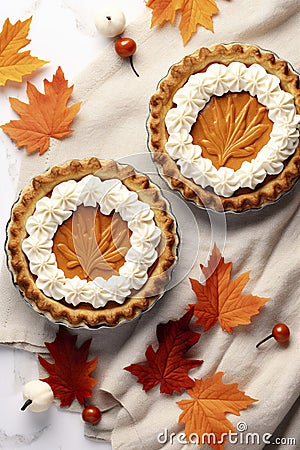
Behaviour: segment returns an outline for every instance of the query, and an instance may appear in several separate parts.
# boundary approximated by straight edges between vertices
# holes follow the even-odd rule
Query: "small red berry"
[[[125,38],[118,38],[115,43],[115,49],[118,55],[124,58],[132,56],[136,51],[136,43],[133,39],[123,37]]]
[[[290,331],[287,325],[286,325],[282,323],[279,323],[274,326],[272,330],[272,334],[271,334],[259,342],[256,346],[257,349],[261,344],[272,338],[274,338],[277,342],[282,343],[288,342],[290,335]]]
[[[283,343],[288,341],[290,336],[290,331],[287,325],[283,324],[284,323],[279,323],[274,326],[272,330],[272,334],[276,341],[280,343]]]
[[[136,43],[132,38],[128,38],[124,37],[125,38],[118,38],[115,42],[115,48],[116,52],[120,57],[125,58],[129,57],[131,67],[134,72],[138,77],[139,75],[133,66],[133,62],[132,57],[136,51]]]
[[[84,408],[84,409],[82,412],[82,419],[86,422],[91,424],[94,425],[98,424],[101,418],[102,414],[98,407],[94,406],[91,405]]]

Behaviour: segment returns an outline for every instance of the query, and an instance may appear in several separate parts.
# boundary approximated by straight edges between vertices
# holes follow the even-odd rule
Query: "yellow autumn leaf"
[[[212,16],[218,13],[218,8],[214,0],[149,0],[147,6],[152,9],[152,16],[151,27],[158,25],[162,25],[168,21],[172,24],[174,24],[177,12],[181,12],[181,20],[179,26],[183,40],[184,45],[188,42],[192,35],[196,31],[198,24],[213,32]]]
[[[2,31],[0,34],[0,86],[4,86],[8,80],[19,82],[22,81],[23,76],[31,74],[34,71],[48,62],[40,59],[31,55],[29,50],[27,50],[20,52],[21,49],[29,44],[30,40],[27,38],[32,18],[31,16],[30,18],[24,21],[18,21],[14,24],[11,24],[8,17],[4,23]]]
[[[214,32],[213,27],[212,16],[218,13],[218,8],[214,0],[184,0],[181,13],[182,17],[179,26],[183,40],[184,46],[189,41],[193,33],[196,32],[197,26],[200,25],[209,30]]]
[[[152,14],[152,18],[151,27],[158,25],[162,25],[168,21],[173,24],[175,20],[177,11],[181,8],[184,0],[148,0],[147,6],[153,10]]]

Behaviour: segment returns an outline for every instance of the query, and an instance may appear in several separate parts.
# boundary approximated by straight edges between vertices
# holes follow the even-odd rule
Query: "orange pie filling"
[[[245,92],[239,93],[228,93],[220,97],[213,96],[210,101],[199,114],[196,121],[191,129],[191,134],[193,138],[193,144],[201,146],[202,152],[202,156],[211,160],[214,166],[218,169],[223,166],[235,170],[239,169],[244,161],[250,161],[256,157],[258,153],[269,141],[273,123],[269,118],[267,108],[259,103],[256,98]]]
[[[81,205],[73,215],[58,227],[53,239],[53,252],[56,258],[58,268],[62,270],[67,278],[72,278],[77,276],[81,279],[92,280],[99,276],[108,279],[113,275],[117,275],[120,268],[125,262],[125,256],[130,246],[130,239],[131,233],[126,223],[117,212],[106,216],[100,212],[99,208]]]

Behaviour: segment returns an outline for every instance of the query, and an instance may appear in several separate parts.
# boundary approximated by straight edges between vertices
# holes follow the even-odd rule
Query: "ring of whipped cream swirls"
[[[248,187],[252,189],[264,180],[267,174],[275,175],[283,171],[283,163],[295,150],[298,144],[300,116],[296,114],[296,110],[293,96],[280,88],[280,80],[277,76],[268,74],[264,68],[257,64],[248,66],[239,62],[232,62],[227,66],[217,63],[210,65],[205,72],[191,75],[185,85],[176,92],[173,101],[177,106],[169,110],[165,119],[165,123],[169,136],[165,149],[181,168],[181,172],[185,177],[193,179],[195,183],[203,187],[211,186],[218,195],[229,197],[239,188]],[[201,156],[202,150],[200,146],[193,144],[193,139],[190,133],[192,126],[196,121],[199,113],[205,106],[213,95],[221,96],[228,92],[236,93],[242,91],[247,92],[267,108],[269,118],[273,123],[269,141],[250,162],[244,161],[238,171],[225,167],[216,168],[210,159]]]
[[[75,306],[82,302],[89,302],[96,308],[103,307],[109,301],[115,301],[121,304],[130,294],[132,289],[140,289],[146,282],[148,278],[147,271],[157,258],[157,253],[155,249],[161,240],[161,232],[153,220],[154,214],[149,205],[139,200],[137,193],[129,190],[120,180],[114,179],[102,181],[94,175],[89,175],[78,181],[72,180],[60,183],[53,189],[51,197],[44,197],[37,202],[35,212],[28,219],[26,223],[26,230],[29,236],[22,242],[22,249],[28,258],[31,272],[37,276],[36,285],[48,296],[57,300],[65,299],[65,301]],[[62,270],[58,268],[55,255],[52,250],[54,235],[57,229],[81,204],[95,207],[99,205],[101,213],[108,216],[113,210],[119,213],[122,219],[128,223],[128,227],[132,232],[130,239],[131,246],[125,256],[125,263],[119,268],[119,275],[112,276],[107,280],[99,276],[92,281],[80,279],[77,275],[72,278],[67,278]]]

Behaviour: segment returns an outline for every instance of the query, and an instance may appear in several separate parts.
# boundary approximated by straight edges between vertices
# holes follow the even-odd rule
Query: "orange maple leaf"
[[[0,86],[5,85],[8,80],[21,82],[24,75],[28,75],[48,62],[41,60],[36,57],[30,55],[30,51],[19,52],[23,47],[27,46],[31,41],[27,38],[32,18],[32,17],[24,21],[18,21],[14,24],[11,24],[8,17],[4,23],[2,31],[0,34]]]
[[[213,27],[212,16],[218,13],[218,8],[214,0],[184,0],[182,10],[182,17],[179,26],[183,40],[184,46],[189,41],[193,33],[196,32],[197,26],[198,24],[209,30],[213,32]]]
[[[210,378],[204,380],[200,379],[195,379],[195,385],[186,391],[192,398],[192,400],[182,400],[177,403],[183,411],[179,417],[178,423],[185,423],[185,432],[187,440],[194,441],[196,435],[199,445],[206,443],[215,450],[223,450],[226,439],[226,435],[230,432],[235,432],[233,425],[224,415],[228,413],[240,416],[240,411],[246,409],[248,406],[257,401],[238,389],[238,384],[224,384],[222,380],[224,373],[220,372],[215,374]]]
[[[198,24],[213,32],[212,16],[218,13],[218,8],[214,0],[149,0],[147,6],[152,9],[152,16],[151,27],[158,25],[162,25],[168,21],[172,24],[174,24],[177,12],[181,10],[181,20],[179,26],[183,40],[184,45],[189,41],[192,35],[196,31]]]
[[[152,18],[151,27],[158,25],[162,25],[168,21],[173,24],[175,20],[177,11],[182,8],[182,3],[183,5],[184,0],[148,0],[147,6],[153,10],[152,14]]]
[[[242,292],[249,279],[249,272],[244,273],[234,280],[230,280],[231,276],[232,262],[225,263],[224,258],[215,244],[207,266],[200,265],[201,269],[206,280],[205,286],[195,279],[190,279],[191,285],[198,299],[197,303],[189,306],[194,308],[194,315],[198,318],[197,323],[205,326],[204,331],[206,331],[213,327],[218,320],[221,326],[224,331],[233,332],[232,327],[251,323],[251,317],[259,313],[259,308],[263,306],[269,299],[251,295],[243,295]]]
[[[10,98],[11,107],[18,113],[21,118],[20,120],[13,120],[1,127],[11,138],[16,141],[18,147],[26,146],[27,152],[31,153],[39,150],[41,156],[48,148],[50,143],[50,137],[61,139],[70,134],[73,130],[69,129],[70,124],[80,109],[80,102],[67,107],[67,103],[73,90],[73,86],[68,87],[68,81],[64,79],[64,74],[60,66],[53,77],[53,81],[44,80],[44,86],[45,94],[40,93],[33,84],[27,82],[27,95],[29,100],[29,104],[22,102],[16,98]]]
[[[92,389],[98,382],[90,376],[97,366],[97,357],[87,362],[89,349],[92,339],[86,340],[77,350],[76,346],[77,336],[71,334],[62,326],[60,326],[56,338],[53,342],[45,344],[55,362],[52,364],[42,357],[38,356],[40,364],[47,370],[50,376],[42,380],[48,383],[51,387],[54,393],[54,397],[60,399],[60,406],[69,406],[76,397],[82,406],[85,399],[91,397],[92,393]]]

